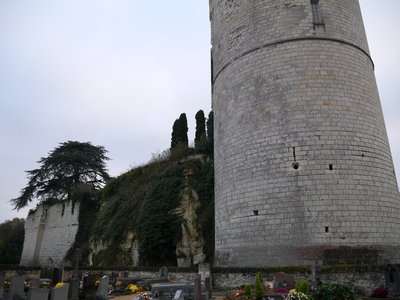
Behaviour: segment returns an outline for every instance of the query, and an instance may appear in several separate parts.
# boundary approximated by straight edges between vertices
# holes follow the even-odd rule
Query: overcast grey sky
[[[194,115],[201,108],[208,114],[211,107],[210,82],[210,33],[208,15],[208,1],[204,0],[84,0],[45,0],[27,1],[1,0],[0,5],[0,127],[2,145],[0,152],[0,222],[15,217],[26,217],[28,209],[15,212],[8,201],[16,197],[27,182],[25,171],[39,167],[35,162],[62,142],[69,140],[88,141],[106,148],[111,159],[108,163],[110,174],[116,176],[136,165],[142,164],[151,159],[152,155],[169,147],[172,124],[182,111],[187,113],[190,128],[189,139],[193,139],[195,123]],[[360,0],[372,57],[375,63],[376,75],[398,178],[400,177],[400,106],[395,103],[400,92],[400,33],[400,0]]]

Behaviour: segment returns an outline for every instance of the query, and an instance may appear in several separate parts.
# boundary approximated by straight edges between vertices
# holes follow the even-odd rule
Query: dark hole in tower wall
[[[296,147],[292,147],[292,151],[294,163],[293,161],[292,165],[293,169],[297,170],[298,168],[299,170],[299,164],[296,160]]]
[[[324,25],[323,15],[321,9],[319,5],[319,0],[311,0],[311,7],[313,20],[313,24],[316,25]]]

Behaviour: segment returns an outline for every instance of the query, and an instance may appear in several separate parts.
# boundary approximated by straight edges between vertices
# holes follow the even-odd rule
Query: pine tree
[[[96,190],[100,189],[109,178],[105,165],[105,161],[109,159],[106,155],[107,151],[101,146],[93,146],[90,142],[83,143],[75,141],[68,141],[63,143],[49,153],[48,157],[43,157],[39,160],[40,168],[27,171],[29,180],[28,184],[21,192],[20,197],[11,200],[17,210],[23,208],[30,202],[35,199],[42,201],[49,199],[65,200],[69,199],[72,189],[83,184],[91,187]]]

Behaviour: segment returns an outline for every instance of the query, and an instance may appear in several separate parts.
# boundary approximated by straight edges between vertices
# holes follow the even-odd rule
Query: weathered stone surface
[[[50,300],[67,300],[68,298],[69,287],[69,283],[64,283],[64,285],[63,286],[51,289],[50,296]]]
[[[354,251],[377,253],[375,263],[393,262],[400,262],[400,199],[380,102],[358,1],[336,0],[319,1],[324,18],[324,25],[314,25],[310,0],[275,0],[255,1],[233,0],[210,0],[210,14],[212,27],[213,97],[215,153],[215,266],[245,267],[311,264],[339,246],[353,247]]]
[[[27,300],[48,300],[49,290],[50,289],[43,289],[35,287],[31,287],[28,292]]]
[[[63,265],[65,256],[75,239],[78,227],[79,203],[75,203],[74,208],[72,202],[66,202],[63,204],[43,205],[39,205],[36,210],[28,215],[25,224],[25,238],[20,265],[27,266],[58,266]]]
[[[139,247],[138,242],[137,235],[136,231],[131,230],[128,231],[124,240],[120,245],[120,249],[125,253],[129,254],[131,261],[131,266],[139,266]],[[90,265],[93,265],[93,257],[97,255],[100,251],[105,250],[109,247],[109,241],[97,240],[92,239],[90,243],[90,248],[91,250],[89,256],[89,261]]]
[[[197,193],[187,185],[183,191],[180,206],[173,211],[173,213],[179,215],[182,219],[182,224],[181,239],[176,246],[177,262],[179,267],[189,267],[194,264],[197,265],[202,263],[205,261],[204,246],[204,241],[199,224],[198,225],[197,211],[200,204]]]
[[[16,277],[11,278],[10,283],[10,287],[9,291],[10,299],[15,299],[13,298],[20,299],[25,299],[26,297],[26,295],[24,290],[25,284],[24,286],[25,280],[24,276],[18,276]]]

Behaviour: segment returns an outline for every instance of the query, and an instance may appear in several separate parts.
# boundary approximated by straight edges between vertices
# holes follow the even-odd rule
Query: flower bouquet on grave
[[[139,296],[139,300],[150,300],[150,297],[148,293],[144,292],[143,293],[139,293],[138,298]]]
[[[308,296],[301,292],[298,292],[294,289],[291,289],[285,299],[286,300],[307,300],[309,299]]]

